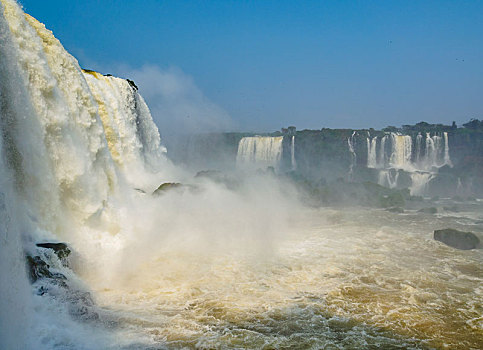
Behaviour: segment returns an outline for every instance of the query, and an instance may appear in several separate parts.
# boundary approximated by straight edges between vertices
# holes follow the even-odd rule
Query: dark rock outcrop
[[[175,183],[167,182],[169,183],[164,183],[159,186],[152,194],[155,195],[160,195],[165,193],[169,191],[175,190],[179,190],[183,188],[184,186],[180,183]]]
[[[27,255],[27,266],[29,279],[31,283],[33,283],[42,278],[53,278],[53,274],[49,271],[50,266],[43,260],[38,256],[32,257]]]
[[[480,241],[478,237],[474,233],[470,232],[465,232],[453,229],[449,229],[434,230],[434,239],[454,248],[462,250],[466,250],[478,248],[480,245]]]
[[[64,266],[68,266],[68,262],[67,259],[71,252],[71,251],[65,243],[37,243],[36,246],[42,248],[52,249]]]

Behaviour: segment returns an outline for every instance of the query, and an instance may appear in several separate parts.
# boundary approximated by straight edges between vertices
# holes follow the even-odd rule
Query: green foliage
[[[483,132],[483,120],[481,121],[477,119],[472,118],[470,121],[462,125],[465,127],[465,128],[473,130],[482,130]]]

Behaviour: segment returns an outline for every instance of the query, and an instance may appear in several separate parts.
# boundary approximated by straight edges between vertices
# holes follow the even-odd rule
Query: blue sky
[[[414,123],[421,121],[449,123],[454,120],[459,124],[473,117],[483,119],[483,1],[268,1],[180,1],[147,0],[143,1],[81,1],[19,0],[25,11],[44,23],[79,61],[81,66],[136,78],[149,105],[157,105],[152,112],[162,130],[179,103],[192,103],[183,117],[203,120],[191,126],[196,130],[219,127],[255,131],[273,131],[290,124],[302,128],[319,129],[323,127],[363,128]],[[174,82],[183,95],[174,102],[166,97],[166,86],[158,89],[156,80],[165,77]],[[171,105],[168,109],[161,108],[166,103]],[[203,122],[211,116],[215,115],[210,122]],[[185,125],[181,122],[171,127]],[[193,95],[196,101],[189,101]]]

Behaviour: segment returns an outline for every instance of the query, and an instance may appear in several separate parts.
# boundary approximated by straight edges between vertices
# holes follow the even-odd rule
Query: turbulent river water
[[[433,240],[432,229],[453,225],[462,228],[473,227],[483,219],[481,202],[458,217],[425,215],[420,213],[394,214],[379,210],[349,209],[324,209],[299,212],[282,239],[273,242],[271,253],[238,254],[239,250],[198,254],[191,251],[165,250],[144,265],[141,273],[124,287],[96,291],[98,304],[121,316],[122,327],[152,346],[163,344],[175,348],[191,347],[208,348],[255,348],[278,349],[283,348],[366,349],[444,349],[479,349],[483,344],[483,285],[482,250],[458,251]]]
[[[184,172],[170,163],[148,108],[133,82],[83,69],[46,27],[25,13],[14,0],[0,0],[0,118],[0,349],[7,349],[172,349],[181,348],[218,349],[232,348],[299,349],[483,349],[483,250],[456,250],[432,239],[433,230],[448,227],[481,233],[483,229],[483,202],[472,198],[465,202],[442,200],[425,203],[440,208],[437,215],[408,210],[404,213],[392,213],[381,209],[343,208],[310,209],[298,203],[297,191],[268,174],[254,174],[226,185]],[[38,243],[65,242],[72,251],[67,263]],[[28,280],[26,264],[28,257],[49,265],[40,278]],[[275,139],[264,159],[271,164],[280,157],[281,139]],[[246,139],[246,155],[256,154],[258,138]],[[186,186],[174,185],[157,195],[152,192],[165,182],[180,182]]]

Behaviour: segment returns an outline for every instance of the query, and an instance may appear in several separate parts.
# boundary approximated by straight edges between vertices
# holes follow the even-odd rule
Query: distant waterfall
[[[419,133],[416,138],[416,152],[415,159],[416,163],[419,163],[421,159],[422,145],[422,135]]]
[[[390,157],[390,164],[393,168],[402,169],[406,169],[411,168],[412,145],[412,141],[411,136],[395,134],[396,133],[391,133],[392,141],[392,153]]]
[[[383,186],[391,188],[396,188],[399,175],[398,171],[394,169],[390,169],[386,170],[380,170],[379,173],[378,183]]]
[[[237,166],[257,168],[271,166],[277,169],[279,165],[282,155],[282,146],[283,136],[275,137],[253,136],[255,137],[245,137],[240,140],[236,160]]]
[[[292,170],[296,170],[295,150],[295,136],[292,136],[291,145],[291,166]]]
[[[375,136],[371,138],[369,134],[366,139],[367,147],[367,167],[370,168],[380,169],[378,180],[379,184],[392,188],[397,187],[398,175],[398,171],[402,170],[410,173],[412,181],[412,185],[410,188],[412,194],[420,194],[424,192],[427,186],[427,182],[434,178],[438,168],[444,165],[452,166],[449,150],[448,132],[437,134],[426,133],[424,136],[420,132],[414,139],[409,135],[403,135],[399,133],[386,133],[382,138]],[[348,140],[349,151],[352,158],[349,174],[352,176],[352,171],[355,164],[356,157],[354,145],[355,131]]]
[[[444,164],[447,165],[452,166],[452,163],[449,154],[449,147],[448,136],[447,132],[445,132],[443,133],[444,139]]]
[[[349,168],[349,174],[348,172],[349,181],[352,181],[353,171],[353,169],[357,162],[357,158],[356,153],[354,147],[354,139],[356,135],[356,131],[354,131],[351,136],[347,139],[349,148],[349,151],[351,155],[351,162]]]
[[[381,140],[380,143],[380,147],[378,161],[377,167],[379,167],[384,168],[386,163],[385,148],[386,150],[385,144],[386,146],[386,141],[388,137],[387,135],[384,135]]]
[[[418,171],[411,174],[411,178],[412,182],[410,189],[410,191],[411,195],[415,195],[422,194],[424,193],[429,182],[434,176],[434,174],[425,172],[420,172]]]
[[[377,136],[373,138],[372,137],[372,141],[368,136],[367,141],[368,156],[367,159],[367,167],[370,168],[376,168],[377,166],[377,156],[376,152],[377,144]]]

